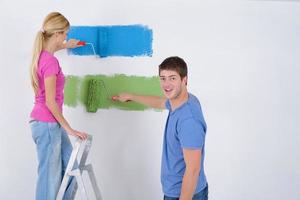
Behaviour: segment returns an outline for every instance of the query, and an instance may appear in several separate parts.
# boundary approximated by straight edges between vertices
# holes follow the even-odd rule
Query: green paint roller
[[[97,111],[99,104],[100,100],[101,82],[99,80],[95,79],[90,79],[88,83],[87,101],[86,107],[87,111],[87,112],[91,112],[95,113]]]
[[[110,101],[111,97],[110,93],[103,80],[97,79],[90,79],[88,83],[87,103],[86,105],[87,111],[87,112],[91,112],[95,113],[97,110],[98,109],[101,96],[100,94],[101,90],[101,84],[102,84],[104,88],[108,99],[109,99]]]

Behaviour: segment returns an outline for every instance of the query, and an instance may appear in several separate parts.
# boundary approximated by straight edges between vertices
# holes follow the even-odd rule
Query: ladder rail
[[[96,178],[91,164],[86,165],[87,157],[89,153],[92,143],[92,136],[90,135],[89,134],[87,139],[83,141],[79,139],[76,140],[75,144],[68,163],[62,182],[57,195],[56,200],[62,200],[66,191],[66,189],[72,177],[76,179],[76,183],[74,185],[73,191],[72,191],[70,199],[71,200],[75,199],[76,194],[78,189],[80,191],[81,197],[82,200],[88,200],[88,196],[86,190],[82,175],[83,171],[87,171],[89,176],[88,176],[90,180],[93,190],[95,194],[96,200],[103,200],[101,196],[101,193],[96,181]],[[83,151],[81,155],[79,155],[79,152],[83,147]]]
[[[68,173],[72,170],[77,159],[78,154],[80,149],[81,144],[80,139],[77,139],[70,157],[67,167],[65,171],[65,173],[63,177],[62,182],[57,195],[56,200],[62,200],[66,189],[68,184],[70,180],[70,175]]]

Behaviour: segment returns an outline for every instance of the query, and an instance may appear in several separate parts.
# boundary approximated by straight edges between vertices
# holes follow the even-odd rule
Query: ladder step
[[[57,195],[56,200],[63,200],[67,188],[70,183],[71,182],[71,178],[76,179],[76,184],[74,185],[73,190],[74,191],[70,191],[71,193],[71,200],[75,198],[78,188],[79,190],[81,195],[81,199],[84,200],[88,200],[88,196],[85,187],[83,179],[82,174],[83,171],[87,171],[89,176],[88,176],[94,192],[96,199],[97,200],[103,200],[101,196],[100,190],[97,184],[95,175],[91,164],[85,164],[92,144],[92,137],[90,134],[87,139],[83,141],[79,139],[76,140],[74,147],[67,166],[62,182]],[[83,152],[81,156],[78,156],[79,150],[83,148]],[[78,165],[75,163],[79,163]]]

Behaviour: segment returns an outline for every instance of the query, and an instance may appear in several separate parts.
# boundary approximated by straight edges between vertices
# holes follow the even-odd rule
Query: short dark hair
[[[187,69],[187,65],[185,61],[181,58],[177,56],[173,56],[165,59],[159,66],[159,75],[162,70],[171,70],[175,71],[180,75],[181,79],[187,76],[188,71]]]

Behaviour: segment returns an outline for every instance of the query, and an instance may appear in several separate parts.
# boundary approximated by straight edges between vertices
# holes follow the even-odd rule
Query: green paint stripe
[[[98,109],[106,109],[115,108],[125,110],[144,110],[149,109],[149,107],[133,102],[126,102],[124,103],[112,101],[110,95],[116,95],[123,92],[128,92],[143,95],[156,95],[161,96],[163,95],[159,84],[159,77],[155,76],[151,77],[133,76],[127,76],[123,74],[118,74],[113,76],[99,75],[89,75],[82,77],[71,76],[67,76],[66,80],[65,91],[65,105],[75,107],[78,101],[86,107],[87,105],[89,81],[93,79],[98,80],[101,82],[100,96],[98,104]]]
[[[77,105],[78,91],[79,90],[80,78],[75,76],[71,76],[71,75],[66,77],[66,83],[64,89],[64,104],[68,106],[72,106],[73,107]]]

